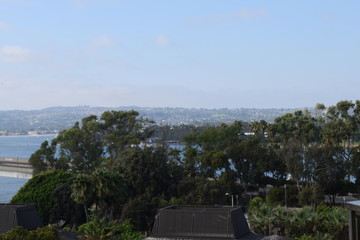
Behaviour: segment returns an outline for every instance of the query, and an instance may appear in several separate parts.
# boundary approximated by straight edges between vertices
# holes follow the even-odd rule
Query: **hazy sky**
[[[306,0],[297,1],[283,0],[98,0],[0,0],[0,110],[15,109],[37,109],[53,106],[72,106],[83,105],[112,107],[119,106],[220,108],[275,108],[312,107],[317,103],[332,105],[341,100],[355,100],[360,98],[360,1]]]

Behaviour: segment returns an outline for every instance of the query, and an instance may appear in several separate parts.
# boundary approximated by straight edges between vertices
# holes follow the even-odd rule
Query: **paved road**
[[[6,177],[27,178],[31,178],[32,176],[32,168],[28,161],[28,159],[10,158],[0,158],[0,176]]]

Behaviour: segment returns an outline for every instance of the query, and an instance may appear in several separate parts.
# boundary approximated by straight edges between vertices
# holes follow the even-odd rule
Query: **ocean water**
[[[47,135],[45,136],[0,136],[0,158],[8,157],[17,158],[15,157],[24,158],[29,158],[31,155],[33,153],[40,148],[42,142],[46,141],[46,140],[50,141],[55,138],[55,135]]]
[[[17,178],[1,177],[0,178],[0,203],[9,203],[9,202],[11,199],[17,192],[28,180],[28,179]]]
[[[41,143],[46,140],[51,141],[56,136],[50,135],[48,136],[0,136],[0,158],[10,157],[13,158],[29,158],[31,155],[33,153],[40,148]],[[11,199],[17,192],[28,180],[26,179],[18,178],[0,177],[0,203],[8,203]]]

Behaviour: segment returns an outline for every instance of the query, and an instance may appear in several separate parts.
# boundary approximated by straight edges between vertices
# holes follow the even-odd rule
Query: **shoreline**
[[[31,134],[32,135],[28,134],[26,135],[22,134],[16,135],[18,134],[8,135],[0,135],[0,137],[39,137],[52,136],[56,136],[59,134],[55,134],[56,133],[52,134],[37,134],[39,135]]]

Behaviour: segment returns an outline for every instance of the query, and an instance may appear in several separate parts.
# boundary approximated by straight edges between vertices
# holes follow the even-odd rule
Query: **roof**
[[[251,233],[244,215],[241,208],[233,207],[205,206],[172,206],[166,208],[160,209],[156,217],[152,232],[150,236],[151,238],[162,239],[213,239],[260,239],[264,236]]]
[[[360,201],[351,201],[346,203],[346,207],[350,210],[358,212],[360,212]]]
[[[34,205],[14,204],[0,204],[0,233],[6,232],[17,226],[21,226],[29,230],[33,230],[39,227],[43,227],[43,224]]]

